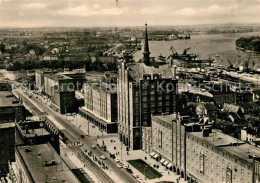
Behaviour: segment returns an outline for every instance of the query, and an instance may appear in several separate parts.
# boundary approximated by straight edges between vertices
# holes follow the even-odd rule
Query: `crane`
[[[184,49],[183,54],[184,55],[186,55],[187,51],[191,49],[191,47]]]
[[[229,68],[233,68],[233,65],[229,59],[228,60],[229,64]]]
[[[248,60],[244,62],[244,65],[243,65],[246,69],[247,71],[249,67],[250,57],[251,59],[251,54],[249,54]]]
[[[173,46],[171,46],[169,51],[172,51],[173,54],[177,54],[178,56],[178,53]]]

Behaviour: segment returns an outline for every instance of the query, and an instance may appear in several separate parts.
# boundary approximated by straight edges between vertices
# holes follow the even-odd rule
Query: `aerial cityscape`
[[[218,1],[204,0],[193,1],[185,0],[138,1],[134,0],[59,0],[55,1],[45,0],[32,1],[0,0],[0,183],[150,183],[260,183],[260,0],[222,0]]]

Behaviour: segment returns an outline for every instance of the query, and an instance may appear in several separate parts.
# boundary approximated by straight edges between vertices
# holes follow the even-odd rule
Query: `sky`
[[[0,27],[76,27],[111,26],[141,26],[146,22],[150,25],[183,25],[206,24],[236,24],[255,23],[260,24],[260,0],[0,0]]]

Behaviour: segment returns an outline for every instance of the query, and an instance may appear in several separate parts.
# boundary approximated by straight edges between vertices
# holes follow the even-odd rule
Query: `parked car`
[[[115,160],[117,163],[120,162],[120,161],[117,157]]]
[[[85,138],[85,136],[84,135],[80,135],[81,138]]]
[[[138,174],[133,174],[133,175],[136,179],[140,177],[139,176]]]
[[[90,146],[94,149],[97,147],[94,145]]]
[[[104,160],[106,159],[105,155],[102,155],[100,158]]]
[[[79,147],[84,146],[82,145],[85,145],[80,142],[78,142],[77,145]]]
[[[127,172],[131,173],[132,175],[133,172],[131,168],[127,168]]]
[[[118,163],[117,166],[117,167],[122,168],[123,168],[123,164],[122,163]]]
[[[128,165],[124,165],[123,168],[126,169],[128,168]]]
[[[144,181],[140,178],[136,178],[137,180],[137,181],[142,183]]]

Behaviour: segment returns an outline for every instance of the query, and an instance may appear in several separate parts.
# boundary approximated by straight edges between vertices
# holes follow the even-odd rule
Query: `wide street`
[[[74,125],[68,121],[65,117],[54,110],[40,101],[33,97],[29,99],[29,94],[25,92],[20,90],[17,90],[13,92],[19,96],[24,97],[25,97],[35,104],[37,105],[35,106],[45,112],[49,116],[51,116],[64,127],[67,131],[67,134],[65,131],[65,135],[70,139],[75,142],[79,141],[83,143],[84,145],[80,148],[83,150],[87,149],[92,151],[97,157],[99,157],[104,154],[107,158],[104,162],[113,173],[111,175],[115,174],[122,182],[137,182],[135,178],[129,173],[124,169],[122,169],[118,168],[115,161],[109,157],[108,153],[106,153],[102,151],[98,148],[95,149],[91,148],[91,145],[96,144],[96,137],[91,137],[81,138],[80,136],[84,134],[83,132]]]

